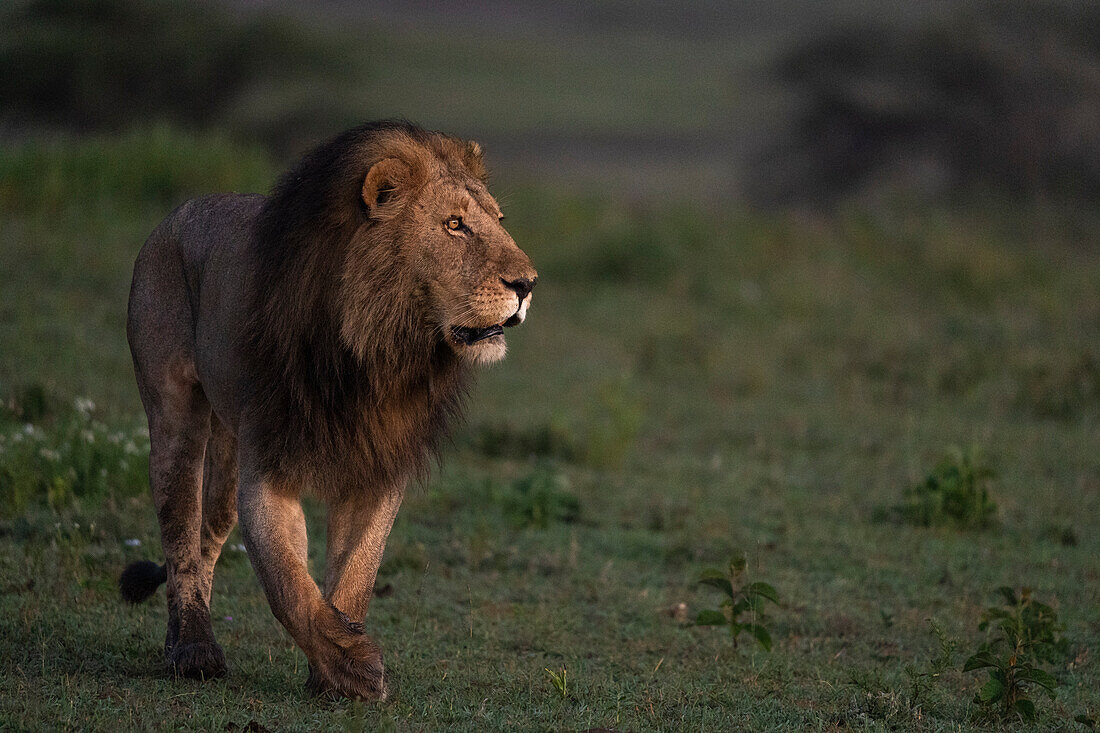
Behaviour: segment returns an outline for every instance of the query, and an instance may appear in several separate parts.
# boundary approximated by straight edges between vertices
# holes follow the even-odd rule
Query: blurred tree
[[[32,0],[11,5],[0,18],[0,103],[9,122],[19,125],[44,124],[78,130],[117,129],[161,119],[201,126],[220,124],[245,132],[258,132],[265,143],[286,144],[283,120],[298,126],[319,116],[332,116],[333,106],[323,93],[302,99],[303,78],[346,78],[351,68],[339,44],[309,32],[288,19],[253,13],[233,13],[200,0]],[[293,88],[294,110],[261,97],[279,97],[283,84]],[[259,120],[240,108],[242,99],[264,111],[265,119]]]
[[[776,75],[798,94],[799,106],[793,122],[759,160],[751,187],[757,198],[770,201],[823,201],[884,181],[939,194],[986,189],[1016,198],[1053,197],[1100,199],[1100,8],[1094,4],[998,3],[937,20],[914,32],[871,27],[851,28],[825,38],[809,41],[782,57]]]

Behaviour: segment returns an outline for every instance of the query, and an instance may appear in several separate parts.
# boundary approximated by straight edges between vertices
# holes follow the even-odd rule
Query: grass
[[[501,191],[511,230],[539,267],[541,283],[531,319],[511,336],[509,359],[480,377],[465,425],[432,480],[411,495],[392,533],[367,626],[383,645],[398,690],[386,705],[314,701],[304,694],[305,660],[272,616],[235,534],[220,563],[214,593],[214,626],[232,665],[228,679],[205,684],[169,679],[160,664],[165,617],[163,593],[136,609],[120,604],[114,580],[128,560],[160,557],[153,508],[138,479],[110,464],[106,480],[54,494],[42,453],[0,447],[0,727],[19,729],[243,729],[251,720],[272,730],[411,729],[854,729],[958,730],[986,724],[975,718],[979,676],[935,663],[943,644],[928,626],[973,650],[982,611],[999,586],[1027,587],[1058,611],[1071,655],[1050,669],[1060,684],[1056,700],[1036,699],[1036,729],[1073,728],[1076,715],[1094,719],[1100,707],[1100,531],[1100,398],[1092,380],[1100,350],[1100,257],[1094,232],[1015,212],[884,209],[809,216],[715,213],[680,204],[639,205],[533,189]],[[0,394],[12,396],[0,420],[4,437],[29,429],[47,450],[121,461],[141,417],[124,338],[123,319],[131,262],[146,234],[175,202],[201,190],[266,190],[275,172],[264,156],[217,139],[158,129],[126,137],[4,148],[0,169]],[[897,504],[951,445],[977,445],[996,459],[998,523],[981,533],[876,521],[876,508]],[[683,625],[715,600],[698,575],[741,551],[747,556],[746,578],[770,582],[783,604],[768,610],[772,651],[731,643],[727,630]],[[103,448],[77,451],[80,420],[102,426]],[[324,517],[310,505],[313,572],[319,575]]]

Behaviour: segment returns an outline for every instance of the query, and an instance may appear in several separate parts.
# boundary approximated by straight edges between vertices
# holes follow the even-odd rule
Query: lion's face
[[[504,329],[522,323],[526,317],[537,275],[528,257],[517,245],[502,225],[503,216],[497,203],[480,181],[446,178],[426,185],[410,209],[415,229],[422,234],[410,240],[410,256],[422,274],[432,319],[446,341],[460,357],[475,363],[491,363],[503,358],[506,348]]]
[[[440,148],[425,159],[423,147],[394,146],[396,154],[373,163],[364,180],[362,196],[374,225],[370,228],[391,243],[380,250],[387,258],[397,253],[411,297],[415,301],[424,325],[466,362],[484,364],[500,360],[506,352],[504,329],[524,322],[538,274],[502,225],[502,211],[476,172],[480,163],[480,147],[452,139],[439,139]],[[366,253],[353,248],[353,260]],[[351,298],[352,313],[360,302]],[[345,329],[356,318],[345,318]],[[357,292],[367,292],[367,288],[351,288]],[[354,333],[348,343],[357,342]]]

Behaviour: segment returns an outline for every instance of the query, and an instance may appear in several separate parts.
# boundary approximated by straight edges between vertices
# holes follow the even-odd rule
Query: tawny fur
[[[274,612],[309,658],[311,690],[378,700],[386,693],[381,651],[358,625],[367,610],[383,549],[409,477],[422,473],[449,419],[460,410],[467,369],[504,356],[503,327],[523,322],[536,276],[529,261],[500,224],[500,209],[487,191],[480,146],[400,122],[383,122],[352,129],[312,152],[282,178],[271,197],[219,194],[187,202],[158,226],[137,256],[127,326],[137,379],[151,428],[150,478],[164,546],[169,613],[165,658],[176,673],[204,678],[225,673],[225,656],[213,637],[209,608],[214,567],[223,543],[238,517],[247,549]],[[305,524],[299,497],[308,489],[329,503],[327,566],[323,594],[307,573]],[[122,587],[134,599],[144,594],[161,573],[131,571]]]

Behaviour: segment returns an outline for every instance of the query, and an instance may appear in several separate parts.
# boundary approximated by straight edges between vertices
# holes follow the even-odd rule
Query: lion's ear
[[[408,190],[412,183],[412,171],[406,163],[397,158],[382,158],[371,167],[364,180],[362,190],[362,200],[372,218],[385,218],[388,211],[395,211],[399,206],[398,201]]]
[[[488,177],[483,158],[483,152],[479,143],[475,141],[468,141],[465,146],[463,153],[464,162],[472,175],[476,178],[483,181]]]

